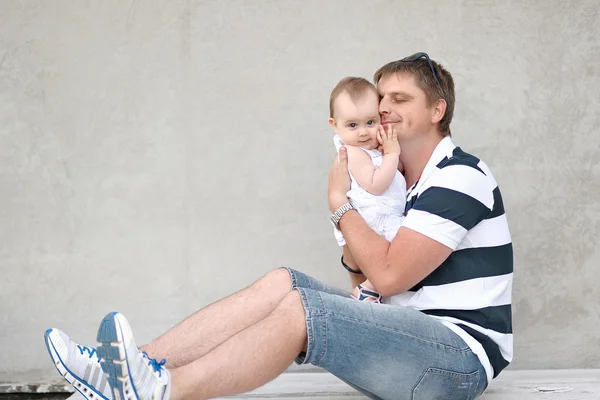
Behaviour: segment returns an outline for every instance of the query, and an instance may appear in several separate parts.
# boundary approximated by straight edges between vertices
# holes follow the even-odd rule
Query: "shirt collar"
[[[456,147],[449,136],[445,136],[438,144],[434,150],[415,186],[409,192],[411,195],[414,190],[418,191],[423,184],[431,175],[437,168],[437,165],[446,157],[450,158],[452,156],[453,152]]]

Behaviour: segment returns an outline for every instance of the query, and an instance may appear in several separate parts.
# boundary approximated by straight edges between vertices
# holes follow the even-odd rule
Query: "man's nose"
[[[379,104],[379,113],[383,115],[384,114],[388,114],[389,112],[389,104],[388,100],[384,97],[385,98],[382,98]]]

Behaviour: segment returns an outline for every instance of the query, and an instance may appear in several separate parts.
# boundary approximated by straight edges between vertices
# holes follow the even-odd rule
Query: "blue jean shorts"
[[[301,353],[295,362],[299,364],[311,364],[328,371],[371,399],[390,400],[429,400],[434,399],[457,400],[470,400],[479,397],[487,387],[486,373],[478,358],[460,337],[436,319],[411,308],[357,301],[351,297],[350,293],[327,285],[296,270],[286,268],[290,274],[293,288],[299,292],[305,310],[308,341],[306,353]]]

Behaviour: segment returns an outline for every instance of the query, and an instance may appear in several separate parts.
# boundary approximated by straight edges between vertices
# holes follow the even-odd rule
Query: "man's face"
[[[378,82],[377,87],[380,97],[379,111],[381,115],[381,124],[385,125],[391,124],[396,131],[399,140],[417,137],[431,130],[432,126],[432,115],[433,107],[429,107],[427,103],[425,92],[418,87],[415,83],[414,78],[411,74],[394,74],[383,78]]]
[[[334,118],[330,122],[343,141],[349,145],[361,147],[367,149],[375,149],[379,145],[376,137],[377,129],[380,124],[378,97],[373,91],[368,91],[354,102],[347,92],[343,92],[336,98],[334,106]]]

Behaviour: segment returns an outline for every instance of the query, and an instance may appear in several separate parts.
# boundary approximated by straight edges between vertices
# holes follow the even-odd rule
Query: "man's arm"
[[[345,214],[340,221],[340,227],[343,231],[346,242],[363,274],[367,277],[382,296],[391,296],[408,290],[432,272],[452,253],[452,249],[428,237],[410,229],[401,227],[394,240],[390,243],[373,231],[357,213],[352,211]]]
[[[389,296],[403,292],[410,288],[424,278],[436,268],[451,254],[452,250],[438,242],[408,228],[400,228],[392,244],[373,231],[356,211],[348,211],[341,219],[339,224],[355,262],[365,275],[383,296]],[[332,212],[348,201],[346,193],[350,185],[350,179],[348,173],[346,148],[342,147],[331,168],[329,180],[329,205]]]
[[[350,211],[344,214],[339,223],[348,246],[361,270],[383,296],[390,296],[406,291],[422,280],[437,268],[449,256],[469,230],[490,213],[493,205],[493,194],[485,175],[469,167],[459,167],[464,169],[457,175],[451,168],[438,175],[438,182],[429,182],[430,187],[420,195],[398,232],[394,240],[390,243],[372,231],[356,211]],[[348,201],[345,194],[349,185],[347,174],[347,158],[341,148],[339,161],[335,160],[330,171],[329,188],[329,206],[332,211]],[[443,186],[449,184],[452,188]]]

